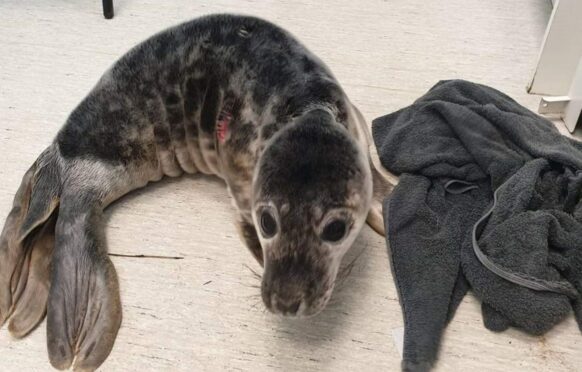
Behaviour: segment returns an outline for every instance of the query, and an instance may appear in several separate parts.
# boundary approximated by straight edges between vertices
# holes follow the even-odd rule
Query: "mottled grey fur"
[[[74,362],[77,370],[94,370],[104,361],[111,349],[121,322],[121,308],[116,273],[106,251],[101,212],[107,205],[130,191],[167,176],[201,172],[224,178],[240,215],[237,222],[242,238],[258,261],[265,266],[262,289],[265,304],[271,311],[291,315],[311,315],[320,311],[329,299],[341,258],[353,242],[371,209],[373,172],[368,156],[369,136],[362,117],[352,105],[327,67],[288,33],[268,22],[250,17],[214,14],[166,30],[141,43],[116,62],[72,113],[54,141],[25,175],[0,239],[0,324],[10,318],[11,333],[22,338],[41,321],[48,306],[47,336],[50,361],[57,368],[67,368]],[[324,228],[334,220],[346,221],[346,234],[336,242],[322,241]],[[273,237],[257,233],[262,213],[267,209],[276,220],[277,232]],[[383,229],[378,208],[373,210],[368,221],[379,230]],[[218,136],[217,125],[226,115],[230,120],[223,139]],[[376,182],[374,192],[385,194],[391,187],[387,182]]]

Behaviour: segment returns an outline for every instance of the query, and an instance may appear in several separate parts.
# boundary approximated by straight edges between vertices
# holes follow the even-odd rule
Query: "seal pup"
[[[274,313],[301,316],[314,315],[323,309],[331,294],[340,262],[366,220],[380,233],[384,231],[378,203],[371,208],[374,193],[385,196],[392,186],[374,170],[368,152],[371,140],[366,124],[328,68],[289,33],[263,19],[225,14],[202,17],[159,33],[130,50],[109,69],[71,114],[55,139],[25,174],[0,237],[0,324],[9,320],[8,328],[15,337],[25,337],[47,314],[47,340],[50,363],[57,369],[94,370],[108,357],[122,319],[118,280],[106,248],[103,221],[103,208],[127,193],[166,176],[200,173],[216,175],[224,180],[237,210],[236,224],[245,244],[264,269],[261,291],[265,306]]]

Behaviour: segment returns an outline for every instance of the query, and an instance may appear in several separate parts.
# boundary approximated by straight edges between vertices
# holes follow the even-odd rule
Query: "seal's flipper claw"
[[[251,252],[253,256],[258,262],[262,267],[264,263],[263,258],[262,246],[261,245],[258,237],[257,232],[253,224],[247,221],[241,216],[236,221],[237,229],[242,239],[247,247]]]
[[[60,185],[55,148],[51,146],[42,154],[24,176],[13,202],[13,207],[6,220],[0,239],[0,326],[10,318],[9,330],[16,337],[22,337],[29,333],[44,317],[49,284],[48,275],[52,251],[54,225],[48,222],[58,205]],[[26,223],[30,228],[22,229]]]
[[[117,276],[112,263],[107,255],[102,223],[102,212],[98,203],[94,203],[86,196],[76,194],[71,198],[63,197],[56,228],[56,241],[51,276],[51,285],[47,313],[47,340],[50,363],[57,369],[66,369],[72,365],[75,370],[91,371],[97,369],[108,356],[112,348],[121,323],[122,313]]]

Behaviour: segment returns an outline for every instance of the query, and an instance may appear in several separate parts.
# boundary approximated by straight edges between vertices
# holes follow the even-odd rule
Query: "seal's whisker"
[[[261,298],[261,295],[259,294],[251,294],[253,295],[244,296],[244,298]]]
[[[261,289],[261,286],[260,285],[256,285],[250,284],[252,285],[243,284],[241,283],[242,286],[250,288],[254,288]]]
[[[262,301],[260,298],[258,301],[257,301],[252,305],[251,306],[252,309],[257,309],[257,308]]]
[[[258,274],[256,271],[246,264],[243,264],[243,266],[247,268],[252,273],[254,277],[260,280],[262,280],[262,275]]]

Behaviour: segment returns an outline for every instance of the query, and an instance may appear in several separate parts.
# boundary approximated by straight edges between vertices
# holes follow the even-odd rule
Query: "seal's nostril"
[[[289,305],[288,308],[288,312],[292,314],[296,314],[301,304],[301,301],[296,301],[296,302]]]
[[[287,315],[296,315],[301,305],[301,299],[284,300],[279,297],[275,294],[273,297],[273,304],[276,310],[281,313]]]

